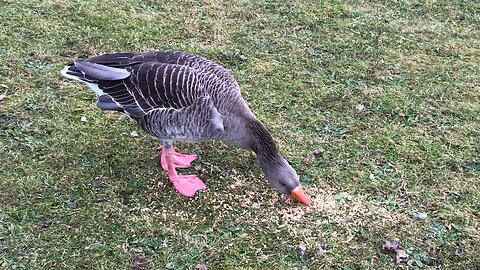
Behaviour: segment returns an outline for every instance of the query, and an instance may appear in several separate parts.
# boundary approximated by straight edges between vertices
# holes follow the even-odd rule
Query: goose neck
[[[250,146],[251,150],[256,154],[259,161],[260,165],[272,165],[276,163],[281,157],[278,149],[271,135],[262,123],[257,120],[252,120],[248,125],[249,130],[252,136],[252,140]]]

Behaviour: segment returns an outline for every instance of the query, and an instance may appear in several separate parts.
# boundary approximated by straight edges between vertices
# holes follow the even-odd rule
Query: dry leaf
[[[322,255],[326,252],[327,246],[324,244],[317,244],[316,248],[316,252],[318,255]]]
[[[355,108],[357,112],[361,112],[365,110],[365,106],[362,104],[357,104],[355,107]]]
[[[302,243],[300,243],[297,247],[299,251],[301,256],[304,256],[305,252],[307,248],[306,244]]]
[[[386,240],[384,243],[382,248],[385,253],[395,253],[396,257],[396,262],[399,263],[402,261],[407,259],[408,258],[408,254],[403,250],[400,249],[397,242],[396,241],[392,241]]]
[[[132,264],[132,270],[142,270],[153,269],[152,263],[140,252],[133,252],[130,256],[130,260]]]
[[[416,217],[422,220],[425,220],[428,216],[429,215],[425,212],[416,212],[415,215]]]
[[[396,262],[398,263],[407,259],[409,256],[404,250],[398,249],[396,251]]]
[[[322,149],[317,149],[311,154],[313,154],[315,158],[319,158],[323,157],[324,153],[324,150]]]
[[[396,251],[394,250],[398,249],[398,243],[396,241],[392,241],[386,240],[383,245],[383,250],[386,251],[393,251],[391,250]]]
[[[76,209],[78,208],[78,204],[74,201],[72,200],[67,200],[66,203],[68,207],[68,208],[72,209]]]
[[[197,264],[196,267],[196,269],[201,270],[208,270],[208,269],[205,264]]]

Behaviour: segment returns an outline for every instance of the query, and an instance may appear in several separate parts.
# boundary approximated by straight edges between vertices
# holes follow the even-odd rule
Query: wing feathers
[[[176,139],[187,139],[200,141],[206,139],[210,139],[223,132],[224,128],[222,117],[209,96],[203,96],[198,98],[190,105],[181,109],[163,108],[155,109],[151,111],[144,117],[136,119],[142,128],[154,136],[161,138]]]
[[[153,109],[164,108],[182,109],[189,106],[201,96],[208,95],[211,87],[220,84],[210,82],[210,80],[221,80],[237,84],[226,69],[203,57],[182,52],[160,51],[143,53],[119,53],[107,54],[67,64],[62,73],[69,78],[80,80],[96,86],[102,91],[99,95],[106,94],[111,97],[112,101],[126,112],[133,115],[144,115]],[[104,107],[109,107],[101,102]]]

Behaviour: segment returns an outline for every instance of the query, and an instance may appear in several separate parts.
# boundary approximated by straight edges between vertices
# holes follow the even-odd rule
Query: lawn
[[[459,0],[339,1],[276,1],[153,1],[62,1],[0,0],[0,140],[0,269],[196,269],[309,269],[478,269],[480,262],[480,20],[480,2]],[[198,173],[209,188],[192,199],[181,197],[172,187],[159,165],[158,142],[140,130],[127,116],[97,110],[94,95],[85,85],[62,78],[59,72],[67,61],[118,51],[145,51],[157,49],[182,50],[200,54],[229,68],[241,86],[244,99],[272,133],[281,151],[301,176],[301,180],[314,202],[310,208],[278,194],[265,180],[252,153],[217,142],[177,145],[180,151],[197,153],[200,158],[182,173]],[[409,257],[396,263],[395,254],[381,249],[386,241],[395,241]]]

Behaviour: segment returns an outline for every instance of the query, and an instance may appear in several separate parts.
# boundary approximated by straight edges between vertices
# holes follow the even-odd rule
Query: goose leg
[[[176,168],[186,168],[190,167],[192,161],[193,161],[198,157],[194,154],[191,155],[187,154],[177,153],[171,145],[167,146],[162,145],[160,148],[162,152],[161,157],[161,162],[160,160],[161,165],[164,170],[168,171],[167,163],[166,158],[167,149],[171,147],[173,162]]]
[[[165,155],[165,162],[167,173],[169,179],[172,183],[177,191],[181,194],[187,197],[191,197],[195,195],[196,191],[206,189],[206,185],[195,175],[178,175],[175,168],[178,167],[174,161],[174,156],[175,152],[172,146],[167,146],[163,148],[162,156]]]

